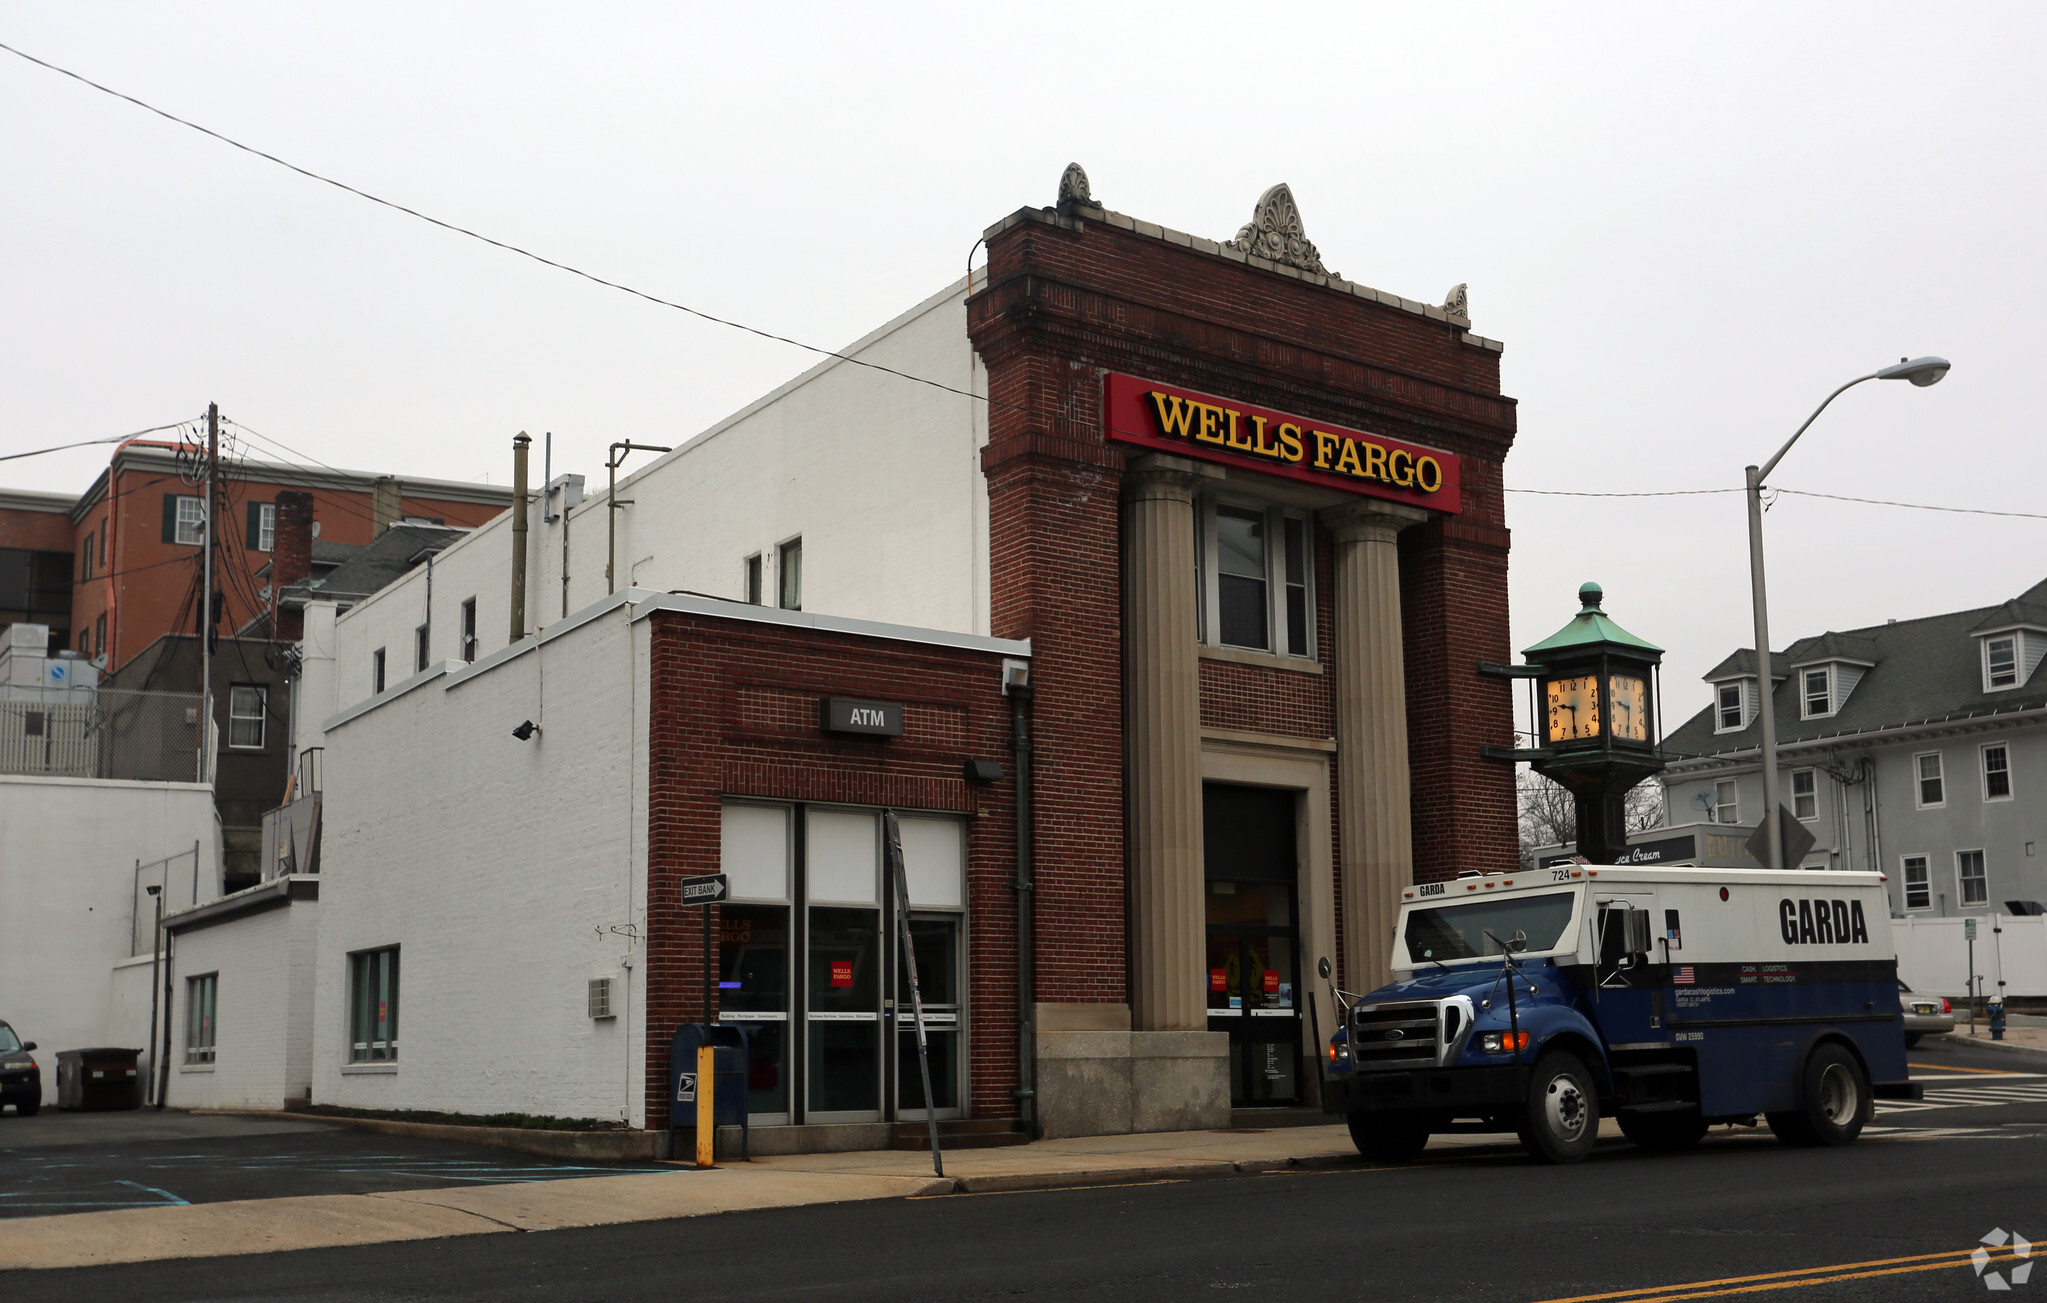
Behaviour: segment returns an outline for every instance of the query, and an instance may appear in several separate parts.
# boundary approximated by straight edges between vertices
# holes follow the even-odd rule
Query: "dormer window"
[[[1803,670],[1800,677],[1801,688],[1802,718],[1817,718],[1833,714],[1832,676],[1830,666]]]
[[[1749,679],[1736,679],[1715,684],[1715,733],[1725,733],[1741,731],[1749,726],[1755,716],[1756,692],[1754,681]]]
[[[2015,634],[1984,639],[1984,669],[1986,691],[2016,686],[2018,682],[2018,639]]]

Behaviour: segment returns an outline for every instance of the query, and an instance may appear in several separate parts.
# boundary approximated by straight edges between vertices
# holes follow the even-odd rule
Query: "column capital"
[[[1124,500],[1172,500],[1191,503],[1196,492],[1204,480],[1225,478],[1224,472],[1218,467],[1173,455],[1153,453],[1131,459],[1125,466],[1122,489]]]
[[[1363,499],[1338,507],[1324,509],[1317,513],[1318,522],[1329,531],[1338,544],[1372,541],[1393,541],[1399,532],[1429,519],[1431,513],[1423,509],[1380,499]]]

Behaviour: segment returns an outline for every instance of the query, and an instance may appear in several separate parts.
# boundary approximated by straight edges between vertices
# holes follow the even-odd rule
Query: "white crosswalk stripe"
[[[1964,1083],[1945,1079],[1926,1080],[1924,1098],[1916,1101],[1902,1100],[1878,1101],[1876,1111],[1880,1114],[1962,1107],[1984,1107],[2028,1103],[2047,1102],[2047,1081],[2036,1080],[2014,1081],[2008,1076]],[[2037,1074],[2023,1074],[2030,1078]]]

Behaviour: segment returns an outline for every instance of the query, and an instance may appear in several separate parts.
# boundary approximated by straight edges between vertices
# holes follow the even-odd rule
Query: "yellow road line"
[[[1912,1063],[1908,1062],[1908,1067],[1929,1071],[1989,1075],[2017,1075],[2008,1070],[1999,1070],[1943,1065]]]
[[[1624,1300],[1628,1303],[1660,1303],[1791,1288],[1968,1265],[1975,1248],[1801,1269],[1545,1300],[1540,1303],[1603,1303],[1610,1300]],[[2010,1249],[1988,1249],[1993,1262],[2010,1258]]]

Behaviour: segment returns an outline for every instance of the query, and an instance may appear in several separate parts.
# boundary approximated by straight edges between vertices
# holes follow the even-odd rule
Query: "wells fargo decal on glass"
[[[1391,499],[1454,515],[1461,510],[1460,466],[1455,454],[1113,373],[1106,377],[1105,414],[1109,441],[1233,465],[1353,493]]]

